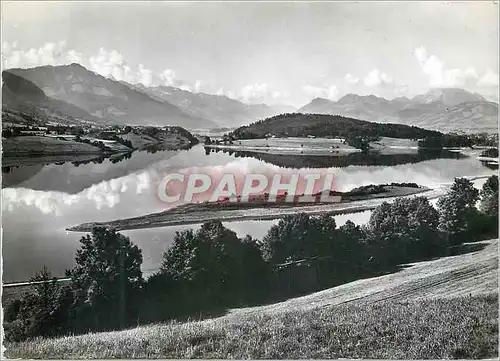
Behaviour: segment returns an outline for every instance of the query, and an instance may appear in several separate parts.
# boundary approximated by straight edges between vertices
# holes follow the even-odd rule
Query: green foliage
[[[481,157],[485,157],[498,158],[499,155],[498,148],[490,148],[481,152],[480,155]]]
[[[474,187],[472,182],[465,178],[456,178],[451,188],[450,192],[438,200],[439,216],[439,230],[452,237],[458,237],[470,230],[470,222],[477,212],[476,203],[479,198],[479,191]]]
[[[307,134],[320,137],[331,136],[349,137],[356,138],[379,137],[383,136],[388,137],[414,139],[419,139],[432,136],[441,137],[442,133],[407,125],[369,122],[336,115],[312,114],[291,113],[279,115],[261,120],[250,125],[241,127],[229,134],[236,139],[244,139],[265,138],[267,134],[272,133],[278,137],[289,136],[303,136]]]
[[[267,261],[276,264],[302,259],[317,255],[317,247],[318,239],[311,237],[312,234],[309,230],[311,226],[310,217],[304,213],[287,216],[281,219],[277,225],[272,226],[267,235],[262,240],[260,244],[264,258]]]
[[[87,235],[81,238],[81,249],[77,251],[75,267],[67,272],[67,276],[71,278],[71,287],[75,294],[74,317],[76,321],[75,330],[90,328],[95,329],[111,329],[125,326],[133,322],[137,314],[137,297],[143,283],[141,268],[142,258],[141,250],[131,242],[129,238],[115,231],[101,227],[97,227],[92,230],[92,235]]]
[[[37,272],[35,276],[30,279],[32,283],[32,292],[27,294],[20,300],[16,300],[9,308],[8,318],[6,316],[6,322],[10,322],[6,325],[6,339],[16,341],[37,336],[49,336],[57,334],[61,329],[67,320],[68,308],[68,304],[63,302],[64,294],[58,284],[56,279],[52,277],[51,273],[44,267],[41,271]]]
[[[135,149],[134,148],[131,141],[127,139],[124,139],[115,134],[116,135],[113,135],[112,139],[121,144],[131,149]]]
[[[370,243],[376,262],[380,264],[396,264],[438,254],[447,246],[438,233],[438,213],[425,197],[415,197],[413,198],[398,198],[392,203],[384,203],[373,211],[368,224]]]
[[[144,283],[141,271],[142,253],[128,238],[113,230],[97,227],[88,235],[81,238],[81,248],[76,255],[76,266],[66,273],[71,279],[68,286],[60,287],[45,268],[35,276],[32,293],[13,303],[6,310],[6,338],[15,341],[33,337],[116,329],[138,324],[222,311],[226,308],[273,301],[394,270],[402,263],[444,255],[450,234],[482,237],[498,235],[497,221],[498,205],[498,177],[492,176],[485,184],[481,192],[481,213],[474,208],[480,194],[467,179],[456,179],[449,193],[438,201],[439,211],[434,208],[425,197],[399,198],[392,203],[384,203],[374,210],[367,225],[360,227],[349,221],[339,228],[331,215],[311,216],[301,213],[285,217],[272,227],[261,242],[248,236],[241,239],[219,221],[206,221],[198,231],[186,230],[176,233],[172,245],[164,255],[160,270]],[[378,190],[364,187],[355,192],[373,192]]]
[[[159,273],[150,279],[146,285],[148,292],[148,298],[158,297],[169,300],[169,310],[175,309],[179,315],[210,308],[216,308],[231,304],[237,303],[243,300],[250,301],[265,290],[269,269],[264,261],[254,240],[248,236],[243,240],[238,238],[236,233],[224,227],[220,221],[211,221],[203,224],[201,228],[196,232],[188,230],[176,233],[173,244],[165,254]]]
[[[487,215],[491,216],[498,217],[498,200],[499,196],[498,187],[498,175],[493,175],[487,179],[487,180],[484,184],[480,193],[481,200],[480,204],[480,208],[481,212]]]

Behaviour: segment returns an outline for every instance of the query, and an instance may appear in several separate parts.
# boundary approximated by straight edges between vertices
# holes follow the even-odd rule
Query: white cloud
[[[194,91],[195,93],[199,93],[201,90],[201,88],[203,84],[203,82],[199,80],[197,80],[194,85]]]
[[[303,86],[302,90],[308,95],[313,98],[326,98],[330,100],[335,100],[338,98],[339,94],[338,88],[334,85],[327,86],[323,87],[319,87],[310,85],[305,85],[307,86]]]
[[[375,69],[371,70],[368,74],[364,79],[364,82],[365,86],[369,87],[373,87],[383,85],[390,85],[394,83],[394,79],[392,77],[385,73],[380,71],[381,70],[375,68]]]
[[[180,84],[182,85],[178,85],[177,87],[182,90],[191,92],[193,91],[191,86],[187,84]]]
[[[97,55],[91,56],[89,60],[90,69],[105,77],[111,77],[116,80],[121,81],[125,81],[134,84],[140,83],[146,86],[150,86],[153,85],[153,72],[142,64],[139,64],[136,70],[133,70],[124,59],[123,55],[116,50],[111,50],[109,51],[102,47],[101,47]]]
[[[276,101],[285,101],[290,98],[290,94],[288,91],[278,90],[274,90],[271,95],[272,99]]]
[[[158,76],[160,80],[162,85],[176,87],[183,90],[192,92],[196,93],[200,92],[203,84],[202,80],[196,80],[193,85],[177,78],[177,75],[175,71],[171,69],[164,69]]]
[[[422,46],[415,50],[415,55],[424,74],[429,75],[429,87],[457,87],[464,88],[470,91],[480,93],[484,95],[489,99],[494,101],[498,101],[499,82],[497,73],[490,69],[483,71],[478,71],[475,67],[471,66],[464,68],[446,68],[445,63],[439,59],[436,55],[428,55],[426,48]]]
[[[15,68],[25,68],[43,65],[61,65],[70,63],[78,59],[82,55],[71,49],[68,51],[66,41],[60,41],[58,42],[48,42],[39,48],[23,49],[19,49],[16,42],[11,43],[7,42],[2,43],[2,69]]]
[[[478,81],[477,85],[482,86],[498,87],[499,85],[499,75],[490,69],[488,69],[481,77]]]
[[[67,53],[66,57],[69,63],[82,63],[83,61],[82,54],[74,50],[69,50]]]
[[[19,49],[16,42],[2,42],[2,69],[17,68],[26,68],[47,65],[51,65],[55,66],[73,63],[79,63],[91,70],[105,77],[112,78],[119,81],[125,81],[134,84],[140,83],[146,86],[153,86],[161,84],[179,87],[192,91],[199,92],[201,88],[202,82],[198,80],[192,85],[178,79],[174,70],[170,69],[166,69],[162,72],[158,74],[149,69],[144,64],[139,64],[135,68],[129,65],[121,52],[113,49],[109,50],[103,47],[100,48],[96,54],[92,55],[87,59],[80,53],[73,49],[68,49],[66,41],[48,42],[39,48],[23,49]]]
[[[421,46],[415,50],[415,55],[418,61],[423,72],[429,76],[430,86],[443,86],[443,67],[444,65],[442,61],[434,55],[428,56],[426,48]]]
[[[147,69],[142,65],[144,64],[139,64],[138,77],[137,82],[142,84],[146,86],[151,86],[153,82],[153,73],[151,70]]]
[[[216,93],[218,95],[224,95],[231,98],[237,99],[244,102],[256,104],[257,103],[266,103],[270,104],[288,101],[290,94],[289,92],[273,88],[266,83],[257,82],[253,84],[249,84],[242,87],[239,92],[235,92],[226,90],[224,88],[220,88]]]
[[[237,98],[234,92],[230,90],[226,90],[223,88],[219,88],[215,94],[216,95],[229,97],[228,98],[236,99]]]
[[[495,73],[490,69],[481,73],[478,72],[475,67],[470,66],[466,68],[455,68],[449,69],[445,67],[445,63],[435,55],[429,55],[425,47],[421,46],[415,50],[415,55],[424,74],[428,75],[429,79],[429,86],[434,87],[463,87],[478,90],[477,88],[486,87],[498,87],[498,74]]]
[[[355,76],[350,73],[347,73],[344,78],[348,83],[355,84],[359,83],[360,79],[359,77]]]
[[[253,84],[247,85],[241,89],[240,96],[243,101],[250,102],[264,102],[264,100],[267,96],[269,91],[269,86],[265,83],[257,83]]]
[[[159,76],[162,81],[164,85],[169,86],[175,86],[177,82],[176,78],[176,74],[174,70],[170,69],[166,69],[162,72],[161,72]]]

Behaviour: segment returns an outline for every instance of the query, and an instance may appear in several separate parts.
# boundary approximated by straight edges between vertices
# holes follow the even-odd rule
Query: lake
[[[147,152],[136,152],[119,160],[101,159],[88,162],[66,162],[62,164],[30,164],[2,169],[3,251],[3,272],[4,282],[24,281],[45,265],[57,276],[62,276],[66,268],[72,267],[75,252],[79,247],[79,240],[83,234],[64,231],[67,227],[85,222],[104,221],[136,216],[164,210],[168,207],[158,200],[155,184],[166,173],[191,168],[201,172],[208,169],[223,172],[259,172],[272,173],[296,170],[306,172],[308,168],[329,167],[335,174],[335,186],[337,190],[345,191],[361,185],[397,182],[413,182],[426,186],[452,182],[456,176],[479,176],[495,174],[494,170],[487,168],[478,161],[479,150],[467,150],[468,157],[456,153],[424,154],[413,150],[403,154],[389,155],[379,154],[362,156],[358,155],[350,159],[332,156],[287,156],[246,153],[224,152],[209,152],[200,144],[188,150]],[[147,274],[153,272],[160,264],[163,252],[169,247],[176,231],[188,228],[197,228],[198,225],[122,231],[143,250],[143,271]],[[242,221],[224,223],[240,235],[250,234],[255,238],[262,238],[276,221]],[[335,216],[339,225],[350,219],[359,224],[368,222],[370,211],[354,214]]]

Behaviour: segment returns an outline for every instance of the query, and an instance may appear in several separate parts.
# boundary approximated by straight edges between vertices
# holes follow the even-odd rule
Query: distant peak
[[[84,66],[79,63],[74,62],[68,65],[71,67],[75,67],[82,68],[86,69]]]
[[[325,98],[317,97],[313,99],[312,99],[311,103],[322,102],[330,102],[330,100]]]
[[[369,101],[381,101],[388,102],[388,100],[382,97],[377,96],[372,94],[366,95],[361,95],[350,93],[348,93],[338,100],[338,103],[342,104],[355,102],[366,100]]]

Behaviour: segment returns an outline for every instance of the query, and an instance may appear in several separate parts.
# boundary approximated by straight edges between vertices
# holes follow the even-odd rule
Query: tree
[[[261,250],[257,241],[250,236],[246,235],[241,241],[241,246],[239,268],[239,280],[238,280],[243,287],[240,287],[239,301],[252,302],[260,300],[266,297],[268,293],[271,279],[270,278],[272,269],[270,264],[264,261]]]
[[[242,282],[242,273],[249,271],[243,269],[242,262],[245,251],[249,246],[242,243],[235,232],[224,227],[220,221],[210,221],[203,224],[197,232],[190,230],[176,233],[172,247],[166,252],[160,269],[160,273],[171,278],[181,287],[185,297],[185,307],[190,310],[208,306],[217,307],[222,306],[239,298],[242,289],[246,287]]]
[[[469,221],[469,229],[467,235],[470,241],[492,238],[498,237],[498,199],[499,195],[498,190],[498,175],[493,175],[487,179],[482,188],[480,194],[479,212],[475,212]]]
[[[96,330],[122,328],[136,321],[136,317],[138,313],[138,298],[143,282],[141,269],[142,257],[141,250],[131,242],[129,238],[118,233],[114,230],[101,227],[95,227],[90,235],[83,236],[80,241],[82,245],[81,249],[77,251],[75,267],[66,273],[71,279],[71,286],[75,295],[75,300],[73,312],[73,317],[77,320],[76,329],[92,329]]]
[[[363,228],[354,224],[352,221],[348,220],[344,225],[339,228],[339,235],[341,239],[341,243],[346,252],[342,252],[342,259],[350,265],[350,272],[355,275],[359,275],[365,273],[367,269],[366,263],[368,258],[366,255],[366,233]]]
[[[279,221],[277,225],[273,225],[266,235],[259,244],[261,248],[264,260],[273,264],[278,264],[307,258],[317,254],[317,238],[311,236],[313,232],[308,232],[311,225],[309,215],[302,213],[286,216]]]
[[[416,197],[412,198],[398,198],[392,203],[385,202],[374,210],[370,218],[368,225],[370,247],[376,262],[382,267],[394,265],[438,253],[446,246],[438,233],[438,213],[425,197]]]
[[[439,209],[439,229],[450,237],[453,242],[460,242],[463,235],[470,230],[470,223],[472,219],[477,213],[476,204],[479,198],[479,191],[474,187],[472,182],[465,178],[456,178],[449,192],[444,196],[439,199],[437,204]]]
[[[480,204],[480,208],[481,212],[487,215],[498,217],[498,200],[499,196],[498,187],[498,175],[493,175],[487,179],[487,180],[484,184],[480,193],[481,200]]]

